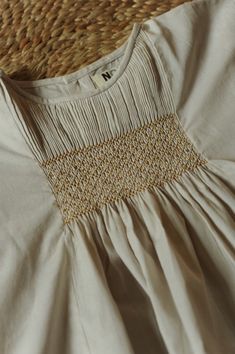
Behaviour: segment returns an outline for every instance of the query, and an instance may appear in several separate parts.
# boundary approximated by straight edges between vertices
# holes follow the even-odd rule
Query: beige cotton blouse
[[[29,81],[13,80],[1,69],[0,89],[0,354],[235,354],[235,261],[235,59],[235,0],[193,0],[141,23],[135,23],[126,42],[111,53],[68,75]]]

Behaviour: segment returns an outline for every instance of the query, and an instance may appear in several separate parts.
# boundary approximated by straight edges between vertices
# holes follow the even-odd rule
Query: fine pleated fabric
[[[0,354],[235,354],[235,348],[235,128],[235,2],[231,0],[195,0],[183,4],[161,15],[133,25],[129,38],[120,48],[79,70],[63,76],[29,81],[13,80],[0,69],[0,331]]]

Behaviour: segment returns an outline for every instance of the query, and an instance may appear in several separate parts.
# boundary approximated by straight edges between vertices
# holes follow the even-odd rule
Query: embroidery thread
[[[99,209],[105,204],[113,202],[121,198],[132,196],[153,186],[162,186],[166,183],[177,179],[186,171],[190,171],[208,162],[196,149],[185,133],[175,113],[159,117],[147,124],[120,136],[110,139],[99,144],[67,152],[56,157],[42,162],[41,165],[51,185],[64,218],[64,222],[68,223],[80,215],[90,211]]]

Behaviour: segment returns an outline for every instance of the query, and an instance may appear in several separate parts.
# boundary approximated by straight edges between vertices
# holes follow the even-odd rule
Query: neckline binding
[[[10,78],[4,71],[4,70],[0,68],[0,77],[6,80],[19,95],[29,99],[31,101],[47,105],[63,102],[74,101],[94,96],[101,95],[104,91],[109,90],[122,75],[124,72],[132,56],[136,40],[141,28],[142,24],[137,22],[134,22],[129,36],[125,42],[118,48],[86,66],[71,73],[64,75],[55,77],[32,80],[18,80]],[[46,98],[39,95],[34,95],[22,89],[25,87],[35,87],[46,86],[52,84],[61,84],[59,83],[67,84],[88,74],[95,69],[119,57],[122,56],[121,60],[114,75],[100,88],[92,88],[84,92],[78,94],[65,96]]]

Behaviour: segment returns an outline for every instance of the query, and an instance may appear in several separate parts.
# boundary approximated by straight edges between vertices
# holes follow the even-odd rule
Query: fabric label
[[[113,69],[109,69],[102,71],[104,72],[97,73],[93,75],[90,75],[90,77],[96,86],[100,88],[101,87],[111,78],[117,69],[115,68],[111,68]]]

